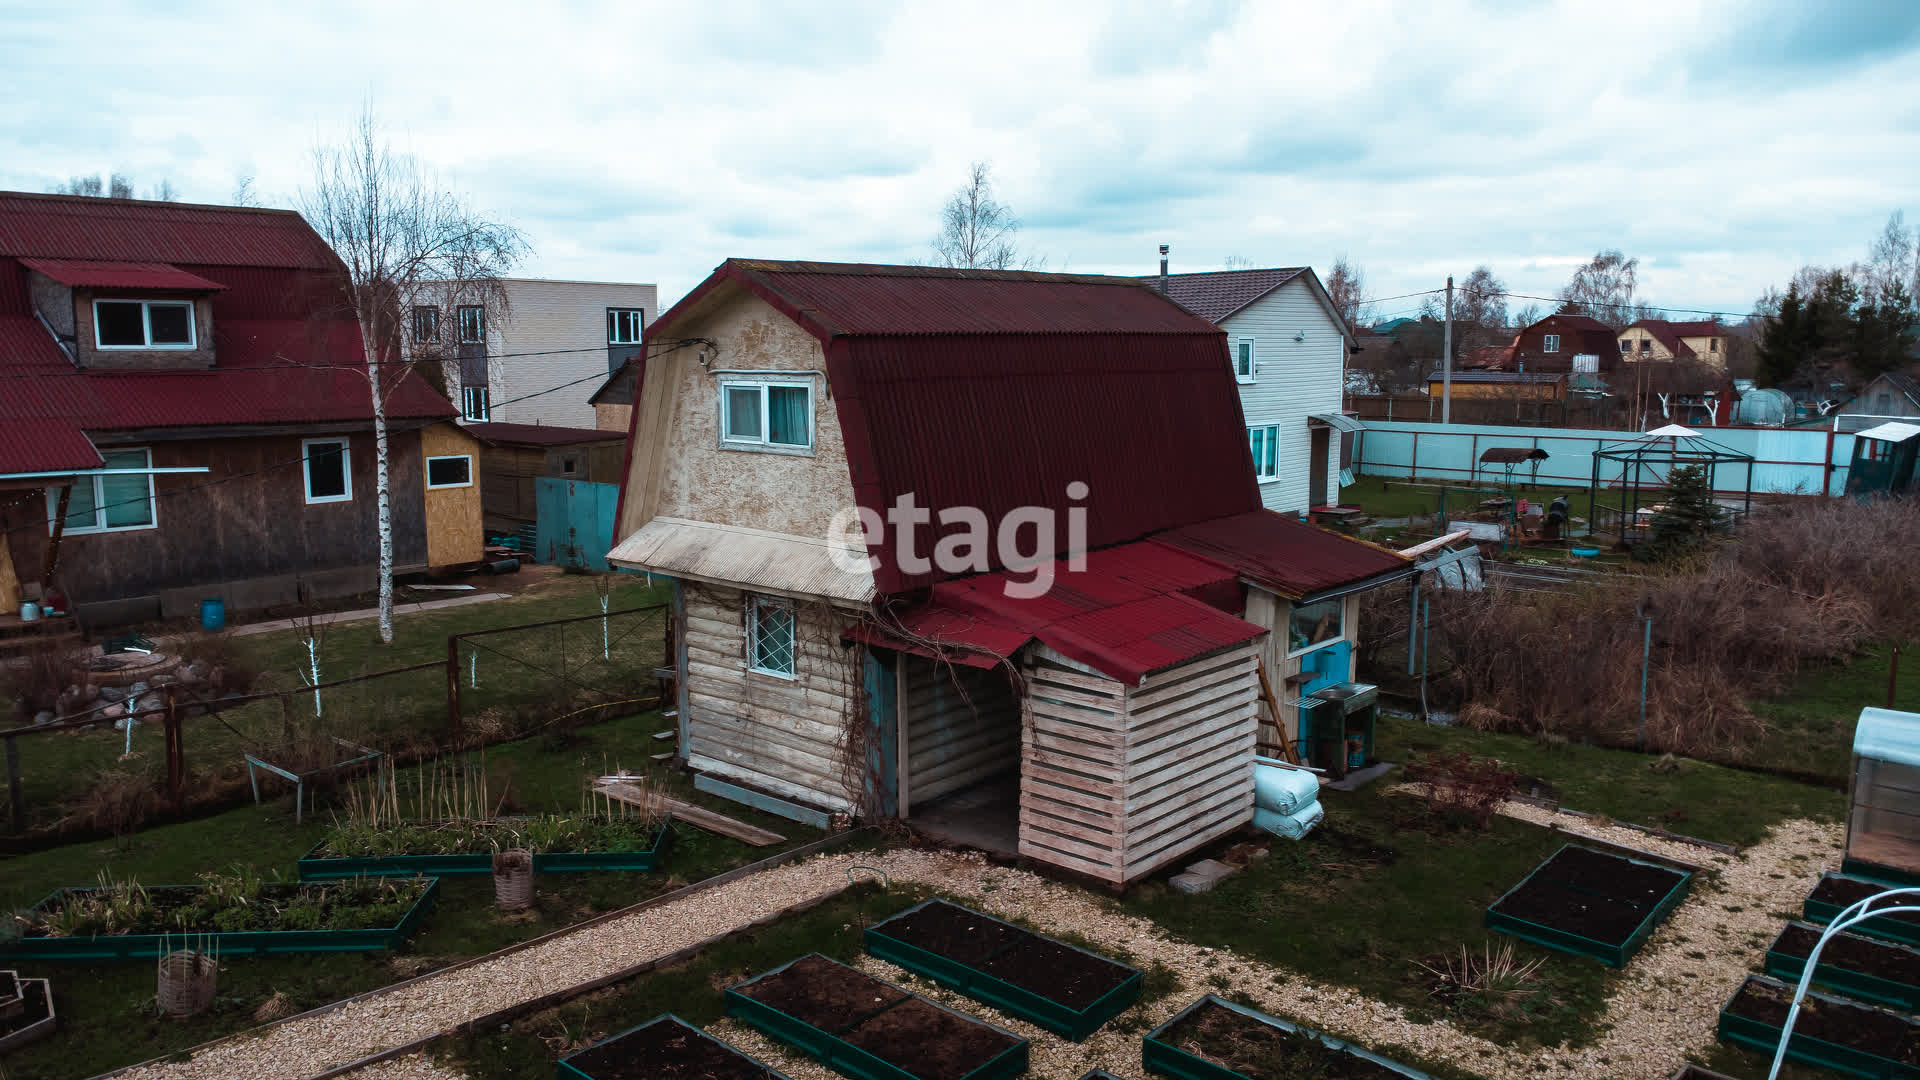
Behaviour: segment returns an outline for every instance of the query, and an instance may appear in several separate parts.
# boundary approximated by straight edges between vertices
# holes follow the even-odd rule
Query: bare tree
[[[49,189],[51,193],[83,196],[131,199],[135,197],[132,182],[122,174],[116,172],[105,178],[99,175],[87,176],[72,176],[63,184],[56,185]],[[148,198],[164,201],[176,201],[178,196],[170,181],[164,180],[154,188]]]
[[[393,642],[392,595],[393,548],[386,401],[411,372],[418,358],[409,348],[404,319],[417,297],[433,296],[498,314],[506,308],[501,276],[526,254],[527,245],[517,229],[481,218],[457,196],[439,189],[414,158],[392,151],[369,104],[344,145],[314,148],[314,188],[301,192],[301,212],[346,265],[350,288],[348,300],[361,332],[374,419],[379,555],[379,626],[382,642]]]
[[[1481,264],[1467,275],[1456,290],[1454,302],[1455,340],[1457,353],[1497,343],[1507,327],[1506,285],[1494,275],[1489,266]]]
[[[151,201],[174,202],[179,201],[179,194],[176,188],[172,185],[170,180],[163,179],[160,183],[154,186],[145,197]]]
[[[1920,281],[1920,266],[1916,265],[1916,237],[1920,235],[1920,230],[1909,231],[1905,226],[1903,211],[1892,212],[1880,235],[1870,245],[1868,262],[1861,269],[1862,284],[1870,295],[1878,295],[1896,285],[1912,290]]]
[[[1546,317],[1546,311],[1537,303],[1530,302],[1525,306],[1512,312],[1510,316],[1511,321],[1510,326],[1524,328]]]
[[[932,240],[933,264],[946,267],[984,269],[1041,268],[1045,261],[1021,257],[1016,244],[1020,223],[1007,205],[998,201],[993,190],[990,162],[975,162],[971,164],[968,182],[952,194],[943,209],[941,232]]]
[[[1238,254],[1228,254],[1223,261],[1223,268],[1228,271],[1240,271],[1254,268],[1254,260],[1250,257]]]
[[[1359,325],[1365,313],[1363,298],[1365,290],[1364,272],[1350,262],[1347,255],[1343,254],[1338,257],[1330,270],[1324,283],[1333,305],[1347,324],[1350,331]]]
[[[134,193],[131,182],[125,177],[115,172],[109,179],[109,197],[123,199],[130,199],[134,197]]]
[[[232,205],[242,207],[257,207],[261,205],[260,199],[255,190],[254,185],[255,177],[251,174],[242,174],[237,177],[231,199]]]
[[[1636,303],[1638,259],[1626,257],[1619,249],[1606,249],[1596,253],[1593,259],[1579,268],[1560,292],[1563,311],[1588,315],[1605,323],[1617,330],[1648,314],[1650,309]]]

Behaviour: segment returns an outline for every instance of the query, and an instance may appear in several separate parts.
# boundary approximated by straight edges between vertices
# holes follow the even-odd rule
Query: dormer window
[[[193,304],[189,301],[163,300],[100,299],[93,302],[96,346],[103,350],[192,350],[197,346]]]

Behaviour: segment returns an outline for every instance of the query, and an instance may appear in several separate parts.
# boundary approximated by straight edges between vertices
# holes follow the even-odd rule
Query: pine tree
[[[1701,465],[1676,466],[1670,474],[1666,504],[1654,514],[1650,526],[1651,536],[1646,548],[1646,558],[1662,560],[1686,554],[1703,546],[1708,535],[1720,525],[1726,511],[1714,501],[1707,470]]]

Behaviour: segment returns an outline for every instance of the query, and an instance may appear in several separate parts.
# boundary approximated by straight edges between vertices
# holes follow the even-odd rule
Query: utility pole
[[[1450,274],[1446,279],[1445,302],[1445,320],[1443,338],[1443,389],[1442,424],[1450,424],[1452,357],[1452,310],[1453,278]]]

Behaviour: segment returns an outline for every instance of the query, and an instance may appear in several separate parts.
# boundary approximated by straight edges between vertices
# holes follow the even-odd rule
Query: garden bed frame
[[[1065,1038],[1081,1042],[1110,1019],[1129,1008],[1139,998],[1144,980],[1140,970],[949,901],[934,899],[923,902],[865,931],[867,952]],[[1117,984],[1083,1007],[1073,1007],[1016,985],[982,969],[986,961],[1007,951],[1023,939],[1041,941],[1107,963],[1127,973]],[[945,905],[1009,931],[1007,941],[977,963],[968,964],[895,936],[892,925],[934,905]]]
[[[896,1007],[915,1002],[957,1017],[968,1024],[995,1031],[1013,1041],[1010,1045],[963,1075],[965,1080],[1005,1080],[1025,1074],[1029,1064],[1029,1040],[860,972],[813,952],[728,988],[724,994],[726,1014],[812,1056],[826,1066],[858,1080],[917,1080],[921,1078],[846,1040],[845,1036]],[[745,988],[780,975],[799,962],[813,957],[861,975],[899,994],[900,998],[854,1016],[830,1032],[747,995]]]
[[[0,980],[13,987],[9,1008],[0,1011],[0,1055],[52,1035],[57,1025],[57,1013],[48,979],[20,979],[15,971],[0,971]],[[32,990],[37,985],[39,998],[45,1003],[45,1015],[34,1019],[25,1014]]]
[[[1212,1004],[1289,1033],[1300,1034],[1316,1040],[1332,1051],[1349,1055],[1416,1080],[1433,1080],[1428,1074],[1379,1055],[1358,1046],[1300,1025],[1230,1001],[1213,994],[1207,994],[1189,1005],[1147,1034],[1142,1041],[1142,1064],[1149,1073],[1184,1080],[1250,1080],[1245,1074],[1196,1056],[1176,1046],[1166,1038],[1171,1030],[1193,1013]]]
[[[1804,902],[1803,911],[1807,922],[1824,926],[1832,922],[1849,904],[1816,899],[1814,894],[1830,880],[1869,885],[1881,890],[1897,887],[1881,881],[1828,871],[1824,873]],[[1850,928],[1850,932],[1920,948],[1920,923],[1896,915],[1865,920]]]
[[[1786,1060],[1833,1070],[1865,1080],[1920,1080],[1920,1065],[1911,1065],[1885,1058],[1871,1052],[1807,1035],[1797,1025],[1787,1047]],[[1773,988],[1790,1000],[1796,987],[1764,976],[1749,976],[1721,1010],[1717,1031],[1719,1040],[1769,1055],[1777,1051],[1782,1034],[1782,1027],[1732,1012],[1734,1004],[1749,985],[1757,984]],[[1841,998],[1809,991],[1804,999],[1825,1008],[1879,1013],[1915,1026],[1913,1018]]]
[[[205,943],[206,950],[223,956],[380,951],[399,947],[414,931],[437,899],[438,879],[429,877],[423,890],[399,921],[391,927],[338,930],[284,930],[217,932],[187,931],[186,936]],[[107,961],[157,957],[179,946],[184,935],[176,931],[164,934],[158,933],[78,937],[22,936],[0,951],[0,959],[31,961]],[[96,891],[85,888],[64,888],[55,891],[28,912],[30,918],[60,903],[67,895]],[[149,892],[167,888],[198,889],[202,886],[149,887]]]
[[[451,854],[329,857],[320,854],[328,841],[323,840],[297,862],[300,881],[324,881],[363,876],[448,876],[490,874],[492,870],[492,852]],[[533,854],[533,868],[536,873],[611,871],[650,872],[662,866],[673,845],[672,815],[662,820],[652,848],[621,852],[550,852]]]
[[[665,1024],[683,1029],[689,1036],[706,1042],[740,1059],[741,1065],[761,1070],[766,1080],[791,1080],[785,1074],[763,1063],[735,1047],[706,1033],[696,1026],[671,1013],[663,1013],[643,1023],[602,1040],[559,1060],[556,1064],[556,1080],[598,1080],[594,1074],[572,1063],[576,1059],[634,1035]]]
[[[1687,897],[1694,873],[1662,864],[1574,844],[1566,844],[1487,908],[1484,924],[1487,928],[1564,952],[1593,957],[1610,966],[1620,969],[1643,945],[1656,926]],[[1601,941],[1570,930],[1561,929],[1498,910],[1511,898],[1527,890],[1537,881],[1561,889],[1612,902],[1648,908],[1636,927],[1618,942]],[[1549,864],[1569,850],[1578,850],[1679,876],[1677,882],[1660,898],[1649,906],[1636,899],[1592,891],[1542,875]]]
[[[1822,953],[1814,975],[1815,982],[1857,999],[1909,1012],[1920,1012],[1920,951],[1904,945],[1847,932],[1833,935]],[[1886,951],[1892,957],[1905,959],[1910,978],[1900,980],[1850,969],[1835,958],[1832,947],[1843,940],[1849,940],[1857,946]],[[1795,984],[1805,971],[1806,957],[1783,950],[1780,942],[1795,928],[1812,933],[1817,939],[1825,927],[1791,921],[1769,948],[1765,957],[1765,973]]]

